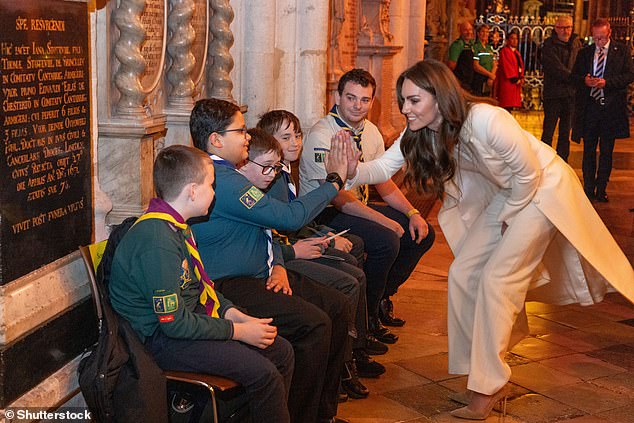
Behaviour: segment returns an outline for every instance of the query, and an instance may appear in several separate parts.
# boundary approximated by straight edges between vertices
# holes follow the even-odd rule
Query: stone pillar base
[[[100,185],[112,202],[112,210],[106,217],[106,224],[118,224],[127,217],[141,215],[154,195],[153,189],[152,170],[155,153],[155,146],[164,144],[166,115],[158,115],[138,121],[122,120],[100,123],[99,128],[99,149],[98,147]]]

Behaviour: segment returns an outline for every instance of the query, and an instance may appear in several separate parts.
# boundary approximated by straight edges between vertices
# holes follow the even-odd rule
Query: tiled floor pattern
[[[586,307],[576,305],[556,306],[535,302],[527,303],[531,336],[520,342],[507,356],[513,372],[511,380],[512,392],[507,404],[506,422],[511,423],[634,423],[634,306],[617,293],[611,294],[601,303]],[[339,415],[355,423],[430,422],[464,421],[449,416],[449,411],[461,406],[446,397],[450,392],[465,389],[466,377],[448,374],[446,325],[447,273],[452,255],[439,229],[436,217],[439,207],[437,203],[428,219],[437,229],[437,240],[432,250],[425,255],[410,279],[394,298],[397,314],[407,320],[405,327],[393,329],[401,338],[387,354],[375,358],[387,366],[387,372],[378,379],[363,379],[371,391],[369,398],[362,400],[351,400],[340,405]],[[616,141],[615,166],[608,191],[610,203],[596,205],[597,210],[631,261],[634,257],[634,214],[628,210],[634,207],[634,139]],[[516,114],[524,127],[539,137],[542,117],[538,114]],[[575,168],[580,168],[581,146],[573,145],[570,161]],[[486,421],[497,422],[500,414],[495,410]]]

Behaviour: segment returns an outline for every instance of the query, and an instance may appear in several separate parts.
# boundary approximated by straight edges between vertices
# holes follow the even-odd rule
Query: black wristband
[[[338,173],[332,172],[327,175],[325,180],[328,182],[333,183],[337,183],[339,187],[338,190],[339,190],[343,189],[344,185],[342,178],[340,177]]]

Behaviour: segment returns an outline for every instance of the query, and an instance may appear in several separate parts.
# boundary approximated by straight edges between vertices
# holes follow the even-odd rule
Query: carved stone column
[[[113,13],[114,22],[120,32],[119,40],[115,43],[114,53],[120,64],[119,68],[114,75],[114,83],[120,93],[120,97],[116,107],[117,112],[123,115],[138,115],[144,113],[143,104],[146,95],[141,85],[140,78],[146,66],[140,51],[141,45],[145,37],[145,32],[140,20],[140,16],[145,6],[145,0],[122,0],[119,6]]]
[[[328,61],[327,80],[327,107],[334,104],[338,81],[345,71],[355,68],[357,59],[359,30],[360,0],[331,0],[330,9]]]
[[[259,0],[255,2],[249,2],[249,7],[245,8],[245,13],[243,17],[245,25],[242,60],[242,89],[243,95],[241,101],[249,106],[249,112],[245,117],[248,126],[255,126],[258,116],[275,106],[275,75],[273,71],[276,67],[275,56],[275,39],[276,5],[275,0]]]
[[[409,44],[407,48],[407,60],[410,66],[424,58],[426,26],[426,0],[410,0],[409,27],[409,32],[408,36]]]
[[[107,224],[117,224],[130,216],[137,216],[143,213],[154,193],[153,188],[152,168],[155,155],[154,144],[162,142],[165,132],[165,114],[158,118],[150,118],[139,121],[135,126],[127,122],[117,121],[100,124],[99,131],[99,137],[106,142],[99,143],[98,151],[100,180],[102,188],[109,196],[113,205],[113,209],[107,216]]]
[[[196,93],[196,79],[195,71],[205,65],[207,52],[206,50],[208,30],[208,2],[204,0],[170,0],[170,11],[167,24],[170,32],[167,43],[167,50],[170,61],[166,74],[168,95],[167,99],[166,116],[167,133],[161,147],[178,144],[190,145],[189,118]],[[156,144],[154,150],[160,146]]]
[[[210,0],[211,7],[213,14],[210,20],[210,25],[209,29],[213,36],[209,49],[208,94],[213,97],[222,99],[236,103],[232,95],[233,84],[230,77],[230,73],[234,66],[234,62],[229,50],[233,44],[234,38],[230,28],[230,25],[233,20],[234,16],[233,10],[230,4],[229,0]]]
[[[121,0],[119,4],[109,1],[100,12],[97,35],[98,109],[98,173],[101,187],[112,202],[112,210],[106,217],[106,224],[118,223],[129,216],[142,214],[153,194],[152,169],[154,158],[154,144],[163,139],[166,128],[166,117],[162,112],[169,99],[165,91],[163,67],[165,60],[167,29],[167,0]],[[183,69],[182,51],[177,44],[181,43],[179,38],[187,28],[179,29],[171,47],[176,59],[171,68],[171,78],[177,92],[188,91],[187,71]],[[175,0],[176,11],[171,16],[182,18],[184,12],[181,8],[182,4]]]
[[[269,108],[276,108],[285,109],[291,111],[296,111],[297,107],[296,98],[295,94],[300,83],[297,79],[297,74],[298,46],[299,39],[295,36],[299,23],[299,14],[297,8],[297,0],[277,0],[276,5],[277,11],[275,25],[276,28],[274,60],[277,65],[275,71],[275,90],[274,97],[271,102]]]
[[[358,50],[357,65],[368,70],[375,77],[377,84],[377,88],[374,105],[369,116],[370,120],[378,126],[387,142],[393,141],[399,131],[392,123],[392,111],[396,104],[394,85],[395,78],[393,66],[394,62],[394,56],[404,47],[391,44],[394,38],[389,29],[389,14],[390,0],[363,0],[362,9]]]
[[[426,16],[425,33],[428,44],[425,49],[424,56],[439,60],[444,60],[448,42],[448,34],[447,0],[428,0],[426,7]]]
[[[299,78],[294,82],[297,86],[295,95],[297,107],[295,112],[304,126],[312,125],[326,113],[324,102],[326,98],[326,82],[327,78],[326,71],[327,62],[326,55],[328,44],[328,2],[323,0],[297,0],[298,18],[298,27],[302,29],[297,41],[297,74]],[[287,80],[281,83],[289,83]]]
[[[171,85],[168,98],[168,107],[190,111],[193,104],[193,98],[195,86],[191,76],[195,65],[195,60],[192,49],[196,34],[192,25],[192,19],[195,12],[195,0],[170,0],[171,11],[168,16],[168,27],[171,33],[167,43],[167,50],[171,59],[171,63],[167,71],[167,79]]]

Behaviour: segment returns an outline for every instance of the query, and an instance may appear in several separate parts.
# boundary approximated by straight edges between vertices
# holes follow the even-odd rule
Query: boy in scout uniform
[[[217,175],[216,200],[208,220],[193,225],[203,261],[218,289],[229,299],[255,316],[270,316],[280,335],[289,340],[295,351],[296,363],[289,399],[289,408],[292,422],[329,422],[344,421],[336,418],[338,383],[344,360],[344,351],[350,319],[348,301],[344,294],[285,269],[278,248],[279,244],[273,242],[270,227],[285,230],[296,230],[310,221],[324,208],[343,186],[341,176],[346,174],[347,162],[344,137],[340,137],[333,146],[328,163],[329,181],[311,195],[288,202],[282,202],[266,195],[236,169],[248,159],[249,135],[245,126],[244,118],[237,105],[218,99],[205,99],[197,102],[190,117],[190,130],[195,147],[211,155]],[[248,276],[256,279],[246,279],[242,276]]]
[[[159,366],[168,370],[191,371],[221,375],[237,381],[243,386],[249,398],[248,403],[253,416],[258,416],[258,421],[275,422],[290,422],[287,404],[287,397],[293,370],[293,353],[290,345],[285,339],[278,337],[271,318],[254,318],[243,313],[216,291],[201,262],[190,230],[185,220],[206,214],[213,198],[214,167],[210,159],[194,148],[182,146],[171,146],[159,152],[154,167],[154,184],[158,198],[152,199],[146,212],[124,236],[114,254],[110,285],[111,301],[114,309],[129,322]]]

